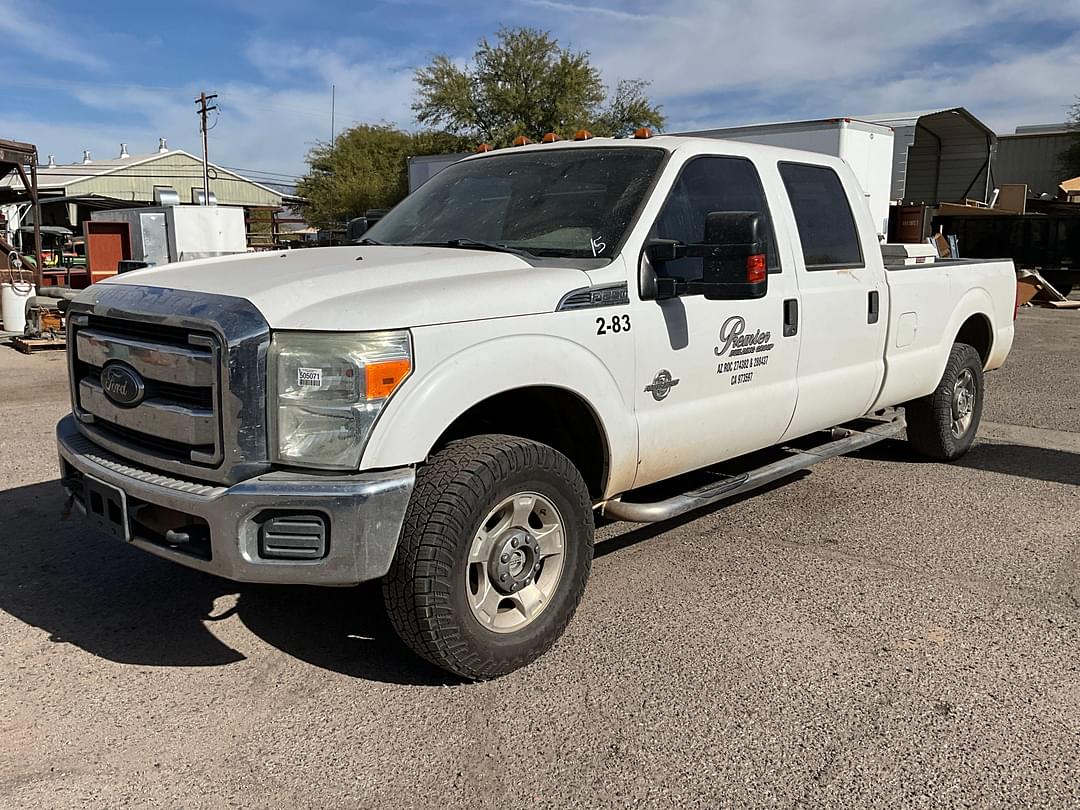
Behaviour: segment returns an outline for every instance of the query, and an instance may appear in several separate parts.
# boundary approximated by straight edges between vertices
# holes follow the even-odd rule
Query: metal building
[[[993,174],[996,184],[1027,184],[1030,195],[1037,196],[1044,193],[1056,196],[1061,182],[1070,179],[1059,168],[1061,154],[1080,137],[1080,132],[1069,128],[1068,123],[1017,127],[1014,134],[998,135]]]
[[[57,165],[50,155],[48,163],[38,167],[38,183],[42,206],[42,224],[63,226],[78,230],[93,210],[103,207],[154,205],[165,195],[183,203],[196,203],[202,190],[202,160],[183,150],[167,148],[165,140],[161,139],[157,152],[143,155],[130,155],[122,143],[119,157],[105,160],[94,159],[87,151],[80,163]],[[282,208],[282,193],[227,169],[210,164],[210,190],[218,204],[270,211]],[[16,174],[0,179],[0,200],[17,199],[24,191],[22,182]]]

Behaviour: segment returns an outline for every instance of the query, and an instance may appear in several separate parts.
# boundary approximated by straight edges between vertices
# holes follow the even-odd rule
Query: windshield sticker
[[[594,258],[597,257],[605,251],[607,247],[603,236],[597,236],[590,240],[591,247]]]
[[[308,368],[300,367],[297,371],[297,384],[301,387],[322,387],[322,368]]]

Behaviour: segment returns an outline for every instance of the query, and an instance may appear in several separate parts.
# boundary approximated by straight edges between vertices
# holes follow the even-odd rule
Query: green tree
[[[301,207],[306,220],[317,227],[340,227],[345,222],[371,208],[392,207],[408,193],[407,158],[411,156],[471,151],[472,142],[446,132],[428,131],[409,133],[387,124],[375,125],[362,124],[344,131],[331,143],[322,142],[313,147],[308,154],[309,171],[297,184],[297,194],[305,200]]]
[[[462,69],[444,55],[437,56],[426,66],[416,71],[417,94],[413,108],[419,123],[443,128],[451,133],[498,146],[508,146],[516,136],[525,135],[535,140],[552,131],[567,138],[583,127],[598,135],[626,135],[642,125],[660,130],[665,122],[659,107],[651,103],[645,93],[649,83],[640,79],[620,80],[609,95],[596,68],[590,64],[588,52],[573,52],[560,46],[548,32],[527,28],[500,28],[493,43],[481,38],[470,63]]]
[[[1059,183],[1080,176],[1080,98],[1069,108],[1068,123],[1073,134],[1070,145],[1058,156],[1058,173],[1060,177]]]

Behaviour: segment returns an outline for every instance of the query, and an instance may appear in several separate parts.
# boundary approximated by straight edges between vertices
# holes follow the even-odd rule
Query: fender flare
[[[637,427],[632,405],[625,402],[619,386],[605,362],[578,343],[556,335],[531,334],[499,337],[475,343],[423,371],[414,381],[407,381],[392,398],[376,423],[362,457],[361,469],[390,468],[415,465],[424,461],[447,428],[472,407],[493,396],[517,389],[539,386],[564,389],[580,398],[592,411],[609,454],[607,492],[623,491],[632,485],[637,465]]]
[[[988,358],[992,356],[998,338],[992,314],[994,310],[993,301],[988,291],[980,286],[967,291],[957,304],[943,334],[939,361],[935,370],[934,380],[939,381],[944,373],[952,347],[964,323],[972,317],[981,316],[986,320],[990,336],[990,346],[987,354]]]

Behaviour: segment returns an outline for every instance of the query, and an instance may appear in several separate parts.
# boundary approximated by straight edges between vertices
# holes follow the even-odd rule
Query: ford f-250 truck
[[[1001,366],[1012,345],[1015,291],[1012,263],[994,260],[885,267],[873,222],[849,167],[834,157],[748,144],[666,136],[578,139],[491,151],[450,166],[397,206],[354,246],[217,258],[132,272],[87,289],[70,305],[68,338],[73,413],[57,425],[62,481],[92,523],[160,557],[238,581],[345,586],[381,578],[388,614],[406,645],[434,663],[469,679],[493,678],[533,661],[562,634],[582,596],[592,560],[594,515],[647,523],[719,502],[827,458],[904,432],[917,450],[936,459],[957,459],[974,441],[983,402],[983,372]],[[776,460],[724,470],[720,463],[775,445]],[[717,470],[706,483],[678,484],[705,467]]]

